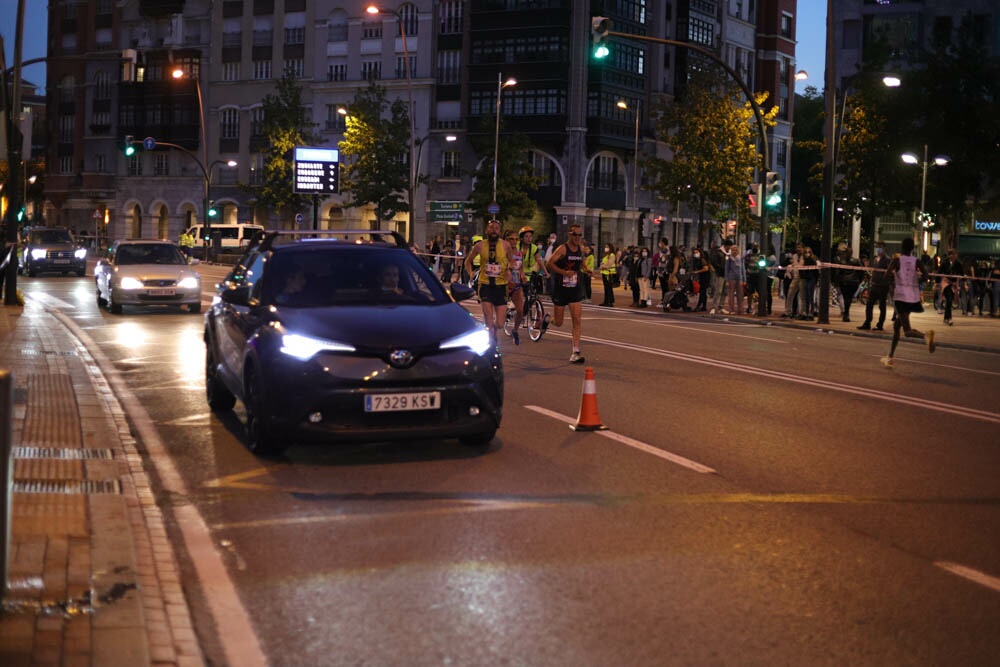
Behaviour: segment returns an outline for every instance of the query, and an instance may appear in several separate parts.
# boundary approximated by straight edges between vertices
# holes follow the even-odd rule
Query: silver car
[[[120,314],[124,305],[137,306],[163,305],[186,306],[191,313],[201,313],[201,278],[198,272],[191,268],[191,264],[199,263],[195,258],[189,261],[174,243],[167,241],[145,240],[122,240],[114,243],[106,257],[98,262],[95,271],[97,302],[100,307],[106,306],[111,313]]]

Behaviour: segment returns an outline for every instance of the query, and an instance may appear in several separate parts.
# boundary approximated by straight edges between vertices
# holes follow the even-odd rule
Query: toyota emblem
[[[412,363],[414,359],[413,355],[410,351],[402,349],[397,349],[390,352],[389,360],[392,366],[400,368],[408,367]]]

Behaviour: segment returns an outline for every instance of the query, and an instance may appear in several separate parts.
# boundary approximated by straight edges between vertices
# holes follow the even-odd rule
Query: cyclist
[[[519,230],[517,246],[523,257],[523,275],[525,279],[525,284],[533,285],[537,292],[541,293],[542,281],[546,275],[546,271],[539,248],[533,241],[533,229],[529,226],[524,226]]]
[[[465,268],[471,275],[473,271],[474,259],[478,258],[480,266],[478,281],[478,293],[483,311],[484,323],[489,331],[493,342],[497,343],[499,329],[505,319],[507,299],[507,285],[511,279],[511,257],[514,251],[507,242],[500,238],[500,223],[496,220],[489,220],[487,224],[485,238],[474,245],[465,261]]]
[[[509,296],[514,306],[514,324],[511,336],[516,346],[520,344],[519,330],[523,319],[525,298],[522,287],[526,284],[523,273],[523,256],[519,245],[516,241],[516,236],[514,230],[505,230],[503,237],[512,249],[510,257],[510,271],[511,279],[508,285]]]
[[[570,359],[570,363],[584,363],[584,358],[580,353],[580,344],[582,321],[582,302],[584,295],[581,277],[590,273],[583,262],[585,261],[580,224],[571,224],[566,243],[557,247],[547,263],[546,268],[554,274],[555,282],[552,297],[554,308],[554,316],[552,322],[557,326],[561,326],[564,320],[565,308],[569,307],[572,324],[572,339],[573,351]],[[547,320],[543,325],[543,332],[547,327]]]

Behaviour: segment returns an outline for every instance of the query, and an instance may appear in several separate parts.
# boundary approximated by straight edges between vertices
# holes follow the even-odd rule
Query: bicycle
[[[529,338],[534,342],[539,342],[544,332],[543,324],[546,316],[544,305],[538,296],[538,282],[534,275],[525,287],[525,298],[522,325],[528,329]],[[516,312],[512,297],[508,295],[507,310],[503,330],[509,336],[513,334]]]

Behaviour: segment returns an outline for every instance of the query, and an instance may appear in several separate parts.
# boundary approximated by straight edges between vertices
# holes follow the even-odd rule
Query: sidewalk
[[[853,302],[850,309],[850,322],[843,322],[839,308],[831,305],[828,324],[819,324],[815,319],[811,321],[795,320],[784,317],[784,299],[777,298],[777,287],[774,292],[771,315],[762,318],[756,315],[738,314],[734,315],[724,314],[713,315],[707,312],[692,312],[672,311],[665,315],[659,305],[661,292],[658,287],[650,291],[654,306],[643,309],[631,308],[632,295],[630,290],[619,288],[614,291],[616,310],[626,310],[638,313],[653,313],[661,316],[691,319],[706,318],[789,327],[814,331],[820,330],[845,335],[883,339],[888,345],[892,337],[892,304],[887,302],[887,312],[884,332],[857,330],[865,318],[865,304]],[[936,330],[936,345],[941,348],[951,348],[1000,353],[1000,317],[972,315],[965,317],[957,307],[953,313],[953,326],[944,325],[943,315],[936,313],[932,305],[924,304],[925,312],[911,315],[911,325],[919,331]],[[601,304],[604,297],[603,285],[596,280],[593,285],[592,304]],[[900,346],[912,344],[923,345],[923,340],[904,338],[900,340]],[[873,327],[878,323],[879,309],[875,305]],[[692,308],[697,304],[697,297],[690,297],[690,304]]]
[[[9,548],[9,570],[0,618],[0,666],[15,667],[33,665],[100,666],[175,665],[179,667],[205,665],[180,583],[175,559],[156,500],[122,409],[94,360],[55,315],[46,311],[38,301],[29,300],[25,307],[0,306],[0,368],[11,370],[13,382],[13,449],[12,542]]]

